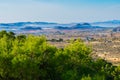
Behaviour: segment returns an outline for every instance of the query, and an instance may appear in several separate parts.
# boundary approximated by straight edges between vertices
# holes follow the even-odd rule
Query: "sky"
[[[82,22],[96,22],[100,21],[115,20],[120,20],[120,0],[0,0],[0,23],[13,22],[30,21],[34,21],[51,22],[65,23]]]

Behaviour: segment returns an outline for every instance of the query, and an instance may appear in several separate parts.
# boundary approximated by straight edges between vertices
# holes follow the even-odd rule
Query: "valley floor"
[[[86,44],[92,47],[92,57],[95,58],[101,58],[107,60],[109,62],[113,63],[115,65],[120,65],[120,35],[119,31],[118,33],[112,33],[109,31],[94,33],[92,32],[83,32],[79,31],[75,30],[77,31],[65,31],[61,32],[63,31],[60,32],[63,33],[65,34],[61,34],[51,35],[47,36],[49,40],[50,44],[51,44],[60,48],[62,48],[68,44],[70,43],[68,42],[72,39],[73,40],[79,39],[81,38],[85,43]],[[60,40],[62,41],[59,41]]]

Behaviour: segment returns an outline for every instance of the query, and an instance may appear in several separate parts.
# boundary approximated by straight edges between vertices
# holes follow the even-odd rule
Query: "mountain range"
[[[109,27],[115,27],[120,26],[120,20],[112,20],[108,21],[98,22],[95,22],[91,23],[91,25],[96,26]]]
[[[67,27],[59,26],[55,26],[55,29],[59,29],[62,30],[66,29],[66,30],[79,29],[103,29],[103,27],[97,26],[93,26],[89,23],[80,23],[82,24],[79,23],[77,24],[75,24]]]
[[[21,31],[26,31],[35,30],[50,29],[57,29],[64,30],[69,29],[67,30],[76,29],[102,29],[108,27],[115,27],[113,28],[120,26],[120,20],[113,20],[109,21],[98,22],[88,23],[89,22],[81,23],[76,23],[62,24],[57,23],[43,22],[23,22],[9,23],[0,23],[0,30],[4,30],[16,32]]]

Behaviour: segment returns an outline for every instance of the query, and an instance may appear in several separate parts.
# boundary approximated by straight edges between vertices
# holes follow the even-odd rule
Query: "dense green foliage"
[[[21,35],[15,36],[14,33],[10,32],[2,31],[0,33],[0,80],[120,80],[120,67],[115,67],[111,65],[113,64],[108,63],[104,60],[100,59],[96,60],[94,60],[89,56],[91,52],[91,49],[84,44],[81,40],[71,41],[71,43],[69,45],[62,49],[60,49],[48,44],[46,41],[46,38],[43,36],[37,36],[29,35],[26,37],[25,35]]]

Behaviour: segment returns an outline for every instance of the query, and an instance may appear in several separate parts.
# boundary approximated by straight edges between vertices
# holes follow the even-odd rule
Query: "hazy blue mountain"
[[[98,22],[90,23],[94,26],[98,26],[107,27],[115,27],[120,26],[120,20],[112,20],[110,21]]]
[[[26,30],[24,31],[34,30],[49,29],[57,29],[64,30],[79,29],[93,29],[91,30],[96,29],[105,29],[107,27],[115,27],[120,26],[120,20],[113,20],[111,21],[100,22],[90,23],[71,23],[61,24],[57,23],[45,22],[23,22],[9,23],[0,23],[0,30],[4,30],[16,32],[20,32]]]
[[[12,26],[10,27],[14,26],[18,26],[19,28],[19,26],[32,25],[51,25],[49,24],[53,25],[51,24],[56,24],[58,23],[54,23],[42,22],[18,22],[14,23],[1,23],[0,26]]]
[[[103,29],[103,27],[95,26],[90,25],[92,24],[86,23],[81,23],[83,24],[77,23],[79,24],[75,24],[71,26],[66,27],[62,26],[56,26],[55,29],[61,29],[59,30],[69,29],[67,30],[76,29]]]
[[[50,28],[55,27],[53,26],[57,25],[57,23],[43,22],[18,22],[14,23],[1,23],[0,26],[0,30],[14,31],[27,30],[33,30],[31,29],[36,30],[38,29],[39,31],[40,29],[49,27]]]

